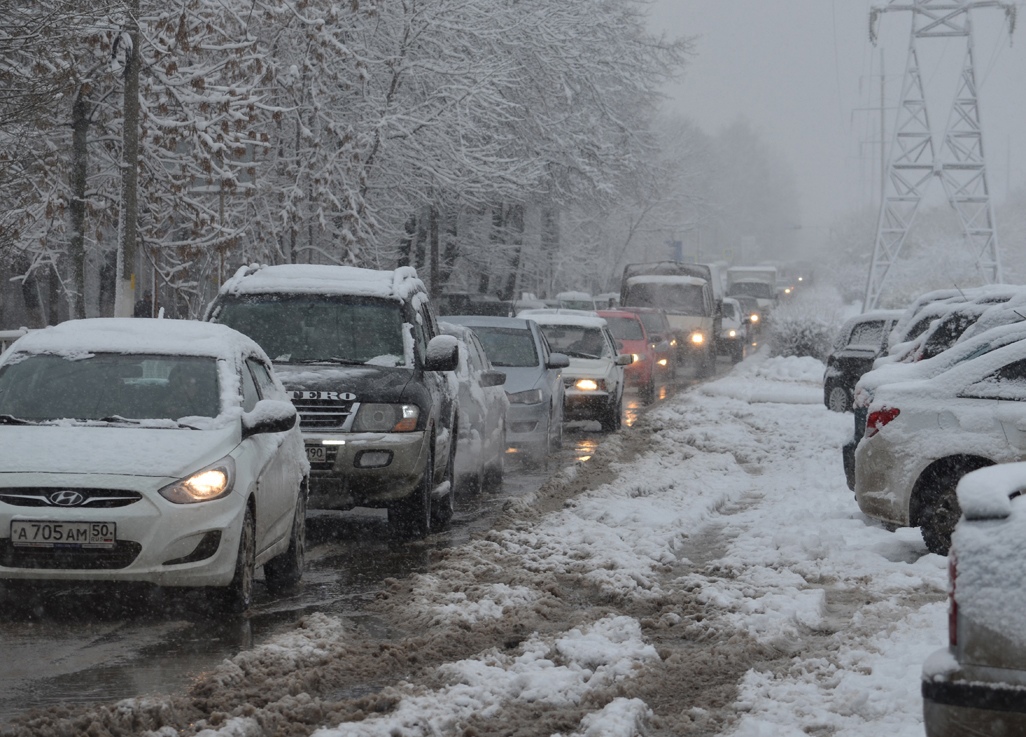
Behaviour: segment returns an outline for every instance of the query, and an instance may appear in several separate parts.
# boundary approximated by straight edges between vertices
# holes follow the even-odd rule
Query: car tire
[[[486,468],[484,478],[484,485],[489,489],[496,489],[500,487],[503,481],[507,443],[507,436],[504,428],[501,433],[500,440],[497,453],[491,465]]]
[[[600,423],[603,432],[613,432],[619,429],[621,425],[622,411],[622,396],[613,407],[608,408],[606,414],[601,418]]]
[[[558,418],[550,418],[550,427],[547,436],[549,439],[548,448],[549,452],[556,452],[563,448],[563,428],[562,417]],[[553,435],[551,424],[555,425],[555,432]]]
[[[961,515],[961,511],[955,491],[956,481],[945,486],[923,511],[920,528],[923,540],[928,550],[942,556],[947,555],[951,542],[951,536]]]
[[[837,412],[847,412],[851,410],[852,404],[850,393],[846,388],[838,385],[831,385],[827,395],[827,407],[831,410]]]
[[[745,340],[737,340],[731,351],[731,359],[733,364],[737,364],[744,360],[745,354]]]
[[[255,571],[256,544],[255,537],[255,519],[252,509],[247,506],[240,533],[239,547],[236,559],[233,577],[228,586],[213,592],[213,603],[218,612],[230,614],[241,614],[248,610],[252,602]]]
[[[445,480],[449,483],[449,488],[445,495],[437,498],[432,495],[430,504],[432,528],[436,524],[440,528],[446,525],[454,515],[455,477],[455,462],[457,445],[456,440],[456,427],[454,426],[449,450]],[[482,463],[477,470],[478,486],[478,492],[483,481],[484,472]]]
[[[394,537],[406,540],[422,539],[430,532],[431,512],[431,493],[433,485],[435,437],[433,431],[430,438],[430,447],[422,478],[416,489],[405,498],[392,503],[387,510],[389,527]]]
[[[647,405],[651,404],[655,401],[656,393],[656,384],[655,371],[653,368],[648,382],[642,390],[641,397],[642,402]]]
[[[305,566],[306,544],[306,481],[301,486],[295,508],[292,528],[288,550],[263,564],[266,587],[273,593],[278,593],[295,587],[301,580]]]

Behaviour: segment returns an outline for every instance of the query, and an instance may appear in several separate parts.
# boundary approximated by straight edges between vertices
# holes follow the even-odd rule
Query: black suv
[[[903,314],[905,310],[879,310],[866,313],[850,319],[843,324],[835,341],[832,352],[828,355],[824,377],[824,404],[833,411],[844,412],[851,410],[855,386],[859,378],[873,367],[875,359],[886,350],[888,336],[899,317]]]
[[[458,359],[456,339],[441,334],[424,286],[411,266],[389,271],[322,265],[245,266],[224,284],[204,319],[228,325],[253,338],[264,349],[297,408],[311,470],[309,509],[346,510],[357,506],[387,508],[390,528],[399,536],[418,539],[449,520],[453,511],[452,485],[458,418],[447,372],[455,370]]]

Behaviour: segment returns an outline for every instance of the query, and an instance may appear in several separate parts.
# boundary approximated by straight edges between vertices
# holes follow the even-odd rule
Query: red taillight
[[[958,605],[955,593],[957,570],[957,563],[955,553],[951,549],[948,560],[949,582],[948,598],[949,602],[948,624],[949,636],[949,644],[952,648],[957,646]]]
[[[885,407],[869,413],[867,419],[865,437],[871,437],[877,433],[881,428],[889,423],[897,417],[900,413],[899,409]]]

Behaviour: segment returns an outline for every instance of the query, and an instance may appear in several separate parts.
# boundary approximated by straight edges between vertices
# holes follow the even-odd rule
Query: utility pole
[[[139,134],[139,22],[140,0],[126,0],[127,21],[125,29],[119,39],[119,45],[128,45],[120,50],[124,52],[124,88],[121,181],[121,199],[119,211],[115,303],[115,317],[132,316],[135,302],[135,276],[138,234],[138,166]]]
[[[973,39],[970,10],[995,7],[1004,9],[1009,23],[1009,34],[1014,30],[1015,4],[1001,0],[892,0],[888,5],[872,8],[870,16],[870,36],[875,45],[878,16],[888,11],[909,11],[913,13],[908,55],[879,215],[875,246],[866,288],[863,311],[876,308],[888,273],[897,259],[922,200],[923,191],[933,177],[940,178],[949,202],[959,216],[967,246],[973,255],[982,278],[989,283],[1001,283],[1002,277],[994,215],[987,182],[973,48]],[[918,57],[918,43],[928,39],[953,39],[960,39],[966,47],[958,86],[938,157],[934,144]]]

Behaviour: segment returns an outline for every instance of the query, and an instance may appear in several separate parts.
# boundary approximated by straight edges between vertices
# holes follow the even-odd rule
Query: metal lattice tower
[[[875,245],[865,294],[864,311],[877,307],[888,272],[897,259],[922,200],[923,193],[933,176],[940,178],[949,202],[958,214],[967,244],[986,283],[1000,283],[1002,278],[994,216],[987,181],[973,51],[973,39],[970,9],[996,7],[1004,9],[1009,22],[1009,34],[1014,29],[1015,5],[999,0],[892,0],[888,5],[871,9],[870,37],[876,43],[875,29],[880,13],[891,11],[909,11],[913,13],[908,56],[881,203]],[[921,39],[962,39],[966,48],[959,81],[938,157],[929,121],[917,49]]]

